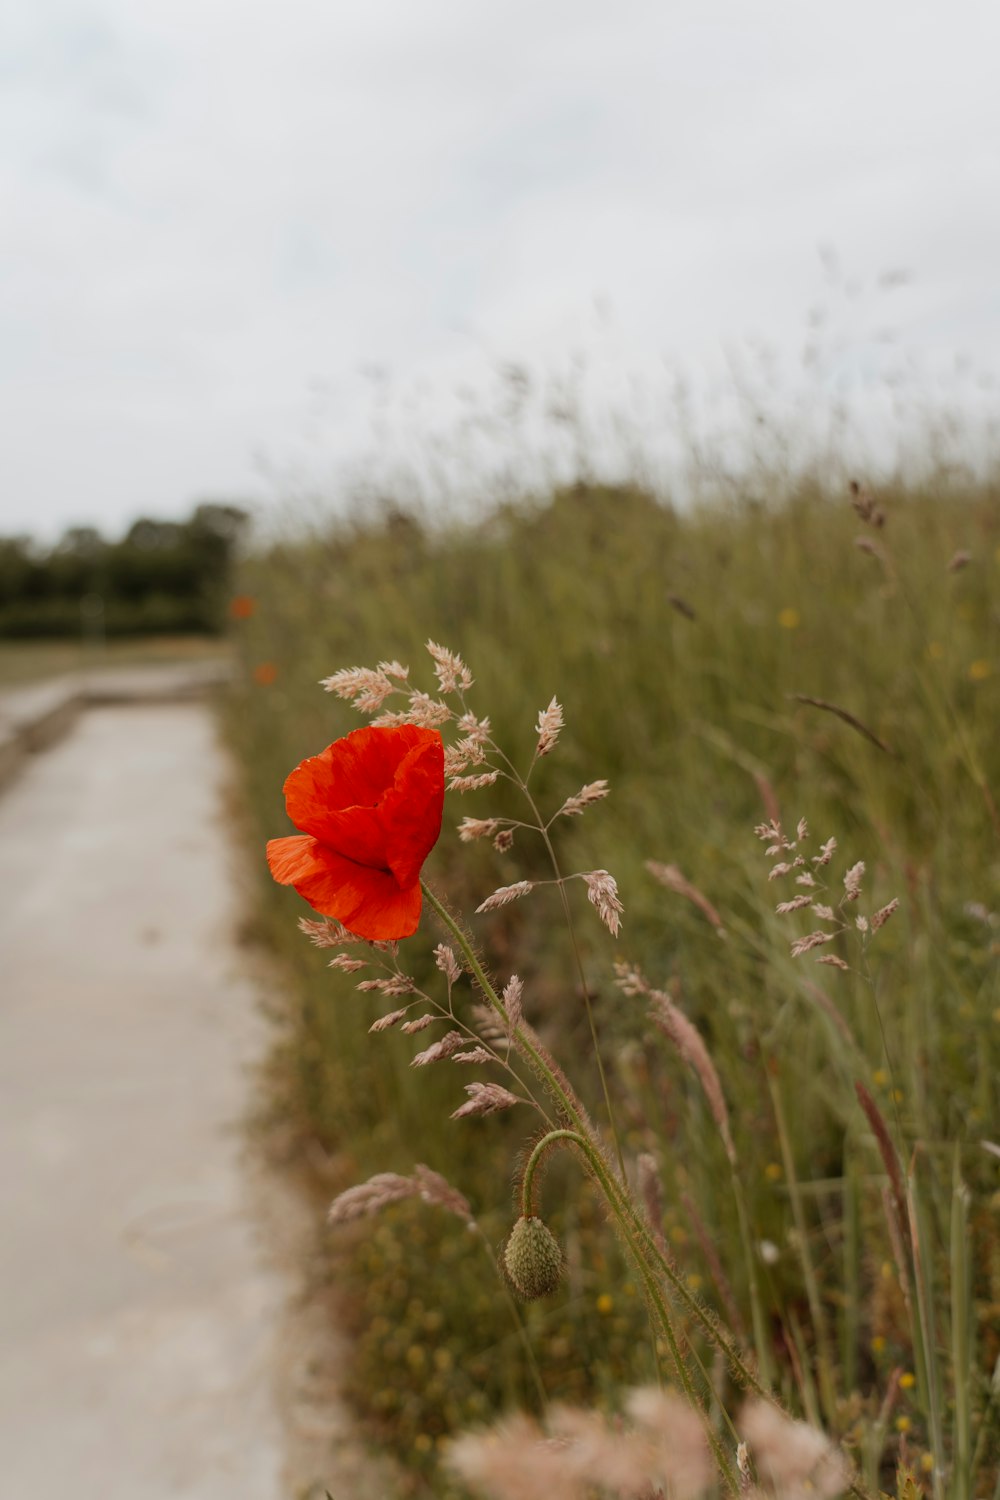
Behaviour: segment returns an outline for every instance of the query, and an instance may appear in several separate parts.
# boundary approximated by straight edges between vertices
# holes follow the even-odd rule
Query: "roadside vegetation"
[[[787,1406],[843,1445],[868,1493],[883,1489],[964,1500],[997,1493],[1000,1408],[1000,482],[947,473],[871,490],[809,479],[754,485],[768,500],[719,499],[681,510],[638,487],[583,483],[504,502],[472,522],[435,523],[393,508],[292,530],[245,560],[234,631],[240,676],[227,718],[261,855],[254,931],[280,954],[289,979],[286,1023],[272,1078],[275,1138],[332,1193],[380,1172],[411,1173],[419,1161],[441,1174],[470,1202],[480,1233],[418,1197],[329,1234],[329,1268],[353,1342],[348,1392],[371,1440],[400,1458],[407,1494],[465,1494],[444,1459],[454,1434],[515,1407],[538,1413],[555,1402],[614,1412],[625,1389],[657,1382],[664,1352],[632,1264],[573,1154],[550,1152],[539,1198],[566,1270],[553,1295],[516,1308],[492,1261],[520,1208],[516,1196],[533,1137],[518,1111],[454,1121],[469,1070],[411,1065],[428,1038],[368,1031],[393,1002],[365,992],[296,928],[305,903],[267,878],[263,840],[289,831],[280,790],[290,768],[366,720],[316,684],[342,667],[395,660],[410,667],[412,686],[436,692],[427,639],[457,650],[476,678],[467,700],[521,770],[533,762],[539,714],[555,695],[566,718],[557,746],[533,767],[531,792],[548,816],[585,786],[606,778],[610,795],[552,827],[562,869],[612,871],[625,911],[617,940],[601,924],[580,882],[570,883],[574,938],[551,885],[471,920],[474,940],[499,984],[521,977],[524,1011],[604,1131],[611,1129],[583,993],[589,996],[621,1152],[686,1293],[673,1303],[680,1342],[703,1367],[715,1422],[741,1399],[692,1305],[715,1314]],[[462,818],[528,821],[519,788],[505,780],[446,798],[444,829],[423,873],[455,911],[469,914],[497,888],[552,876],[543,839],[517,828],[513,840],[459,839]],[[446,936],[428,909],[399,961],[422,991],[441,991],[433,950]],[[721,1112],[685,1025],[700,1035],[726,1109]],[[466,1016],[477,998],[464,977]]]
[[[187,521],[168,521],[145,517],[134,522],[123,537],[111,542],[92,526],[71,527],[54,546],[44,546],[27,536],[0,537],[0,643],[18,641],[79,641],[93,648],[112,638],[218,634],[224,625],[230,566],[248,518],[246,512],[232,505],[207,503],[197,506]]]

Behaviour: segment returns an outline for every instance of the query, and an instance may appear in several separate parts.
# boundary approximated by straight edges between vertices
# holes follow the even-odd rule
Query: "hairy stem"
[[[730,1336],[710,1315],[657,1244],[642,1212],[625,1183],[608,1171],[600,1144],[589,1121],[541,1046],[527,1027],[521,1025],[514,1032],[514,1044],[536,1071],[560,1106],[570,1126],[586,1139],[591,1149],[591,1161],[602,1164],[597,1179],[614,1217],[625,1226],[645,1269],[657,1277],[664,1277],[679,1300],[699,1324],[712,1343],[722,1350],[736,1377],[745,1388],[768,1400],[774,1399],[743,1357]],[[460,948],[467,963],[489,1004],[506,1023],[504,1007],[465,934],[426,883],[423,888],[429,902]]]

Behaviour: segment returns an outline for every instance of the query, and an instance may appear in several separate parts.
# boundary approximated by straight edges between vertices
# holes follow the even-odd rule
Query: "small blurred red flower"
[[[229,616],[235,620],[245,620],[251,618],[256,610],[256,601],[251,595],[241,594],[233,597],[229,604]]]
[[[268,865],[276,882],[292,885],[318,912],[335,918],[356,935],[372,941],[390,941],[411,935],[418,926],[422,903],[420,868],[440,834],[444,789],[444,761],[441,735],[435,730],[403,725],[360,728],[300,764],[286,779],[284,791],[289,818],[304,834],[274,839],[267,844]]]
[[[264,687],[271,686],[276,680],[278,673],[277,667],[273,662],[265,661],[256,665],[253,670],[253,678],[258,685]]]

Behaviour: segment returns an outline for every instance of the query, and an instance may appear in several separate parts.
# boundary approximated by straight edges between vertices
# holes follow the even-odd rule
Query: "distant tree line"
[[[92,527],[72,527],[52,548],[43,548],[26,536],[0,538],[0,638],[145,635],[165,633],[216,633],[223,625],[233,554],[249,520],[246,512],[233,504],[208,503],[198,505],[189,519],[180,522],[140,518],[120,541],[110,542]]]

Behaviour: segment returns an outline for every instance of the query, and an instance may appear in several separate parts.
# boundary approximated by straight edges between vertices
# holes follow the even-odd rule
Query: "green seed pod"
[[[562,1255],[559,1245],[549,1229],[539,1218],[522,1216],[513,1227],[503,1251],[503,1262],[510,1280],[515,1288],[525,1300],[535,1300],[551,1294],[559,1284],[562,1272]]]

